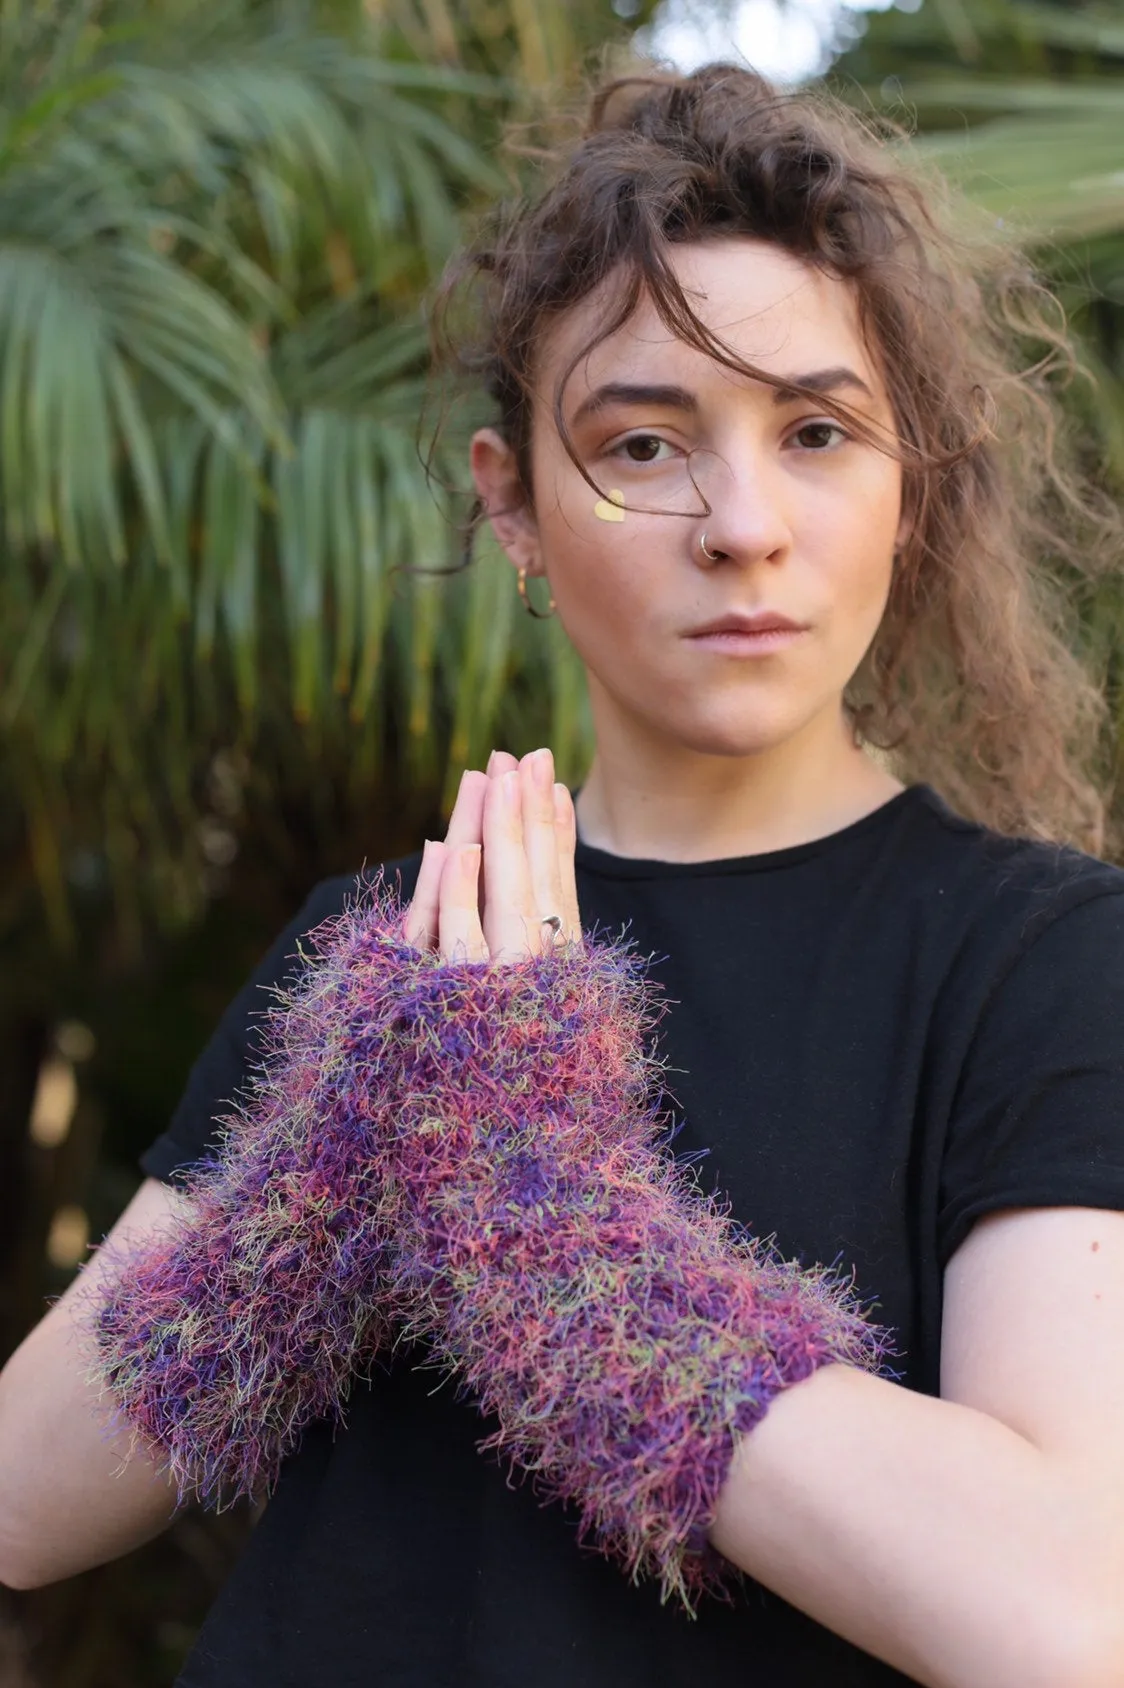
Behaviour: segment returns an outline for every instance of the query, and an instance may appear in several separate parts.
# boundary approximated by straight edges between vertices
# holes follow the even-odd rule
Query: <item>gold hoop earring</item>
[[[555,611],[556,605],[552,595],[549,604],[549,608],[545,611],[537,610],[530,599],[527,589],[527,566],[521,566],[518,571],[518,591],[528,613],[536,619],[549,619]]]

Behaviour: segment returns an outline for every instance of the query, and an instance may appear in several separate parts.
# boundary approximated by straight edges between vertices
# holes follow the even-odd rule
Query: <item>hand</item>
[[[565,943],[581,941],[574,863],[576,824],[572,799],[566,787],[554,781],[553,755],[546,749],[526,755],[520,762],[506,752],[493,752],[485,774],[471,769],[464,774],[444,844],[428,840],[405,926],[406,940],[420,948],[437,948],[444,959],[515,961]],[[556,913],[563,922],[557,935],[542,925],[542,917]]]

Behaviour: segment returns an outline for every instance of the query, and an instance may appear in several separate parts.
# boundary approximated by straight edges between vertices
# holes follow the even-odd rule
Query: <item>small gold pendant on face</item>
[[[608,499],[600,499],[595,503],[593,513],[600,520],[607,522],[622,522],[625,518],[623,491],[616,489],[611,489],[608,495]]]

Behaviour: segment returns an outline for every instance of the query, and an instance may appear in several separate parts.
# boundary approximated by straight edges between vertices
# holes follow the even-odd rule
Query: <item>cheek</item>
[[[857,610],[876,603],[880,609],[889,593],[900,512],[900,491],[897,479],[872,474],[865,486],[857,483],[846,490],[845,495],[825,505],[817,526],[816,550],[824,573],[840,603],[851,603]]]
[[[634,614],[639,603],[655,604],[667,588],[668,563],[675,555],[676,534],[668,532],[668,518],[623,510],[619,520],[611,518],[617,507],[586,483],[572,466],[548,453],[536,468],[536,485],[546,489],[536,517],[541,558],[552,583],[552,591],[565,621],[584,624],[594,633],[596,616]],[[594,477],[607,492],[628,482],[610,464],[599,463],[593,466]],[[625,495],[641,504],[650,501],[633,489]]]
[[[659,560],[668,547],[668,536],[647,531],[643,518],[627,514],[622,522],[603,521],[592,515],[593,494],[587,511],[558,512],[538,523],[542,555],[565,624],[584,627],[593,635],[608,622],[628,624],[646,608],[650,612],[662,595]]]
[[[849,604],[860,614],[865,608],[880,613],[889,594],[893,567],[892,536],[872,535],[868,529],[858,537],[846,556],[836,555],[836,571],[837,591],[841,602]]]

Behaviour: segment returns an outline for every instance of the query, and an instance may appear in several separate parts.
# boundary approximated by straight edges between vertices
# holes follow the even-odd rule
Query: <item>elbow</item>
[[[1092,1603],[1093,1610],[1084,1614],[1078,1631],[1086,1640],[1085,1676],[1080,1680],[1091,1688],[1124,1688],[1124,1559],[1119,1552],[1108,1552],[1089,1575],[1086,1586],[1097,1591]]]
[[[32,1548],[36,1533],[24,1507],[20,1504],[19,1491],[11,1467],[5,1468],[5,1463],[0,1459],[0,1585],[14,1591],[21,1592],[44,1586],[54,1579],[41,1574],[43,1567],[34,1563],[36,1557]],[[6,1424],[0,1431],[0,1445],[11,1451],[14,1438],[10,1438]]]
[[[23,1507],[0,1471],[0,1585],[14,1592],[26,1592],[42,1588],[73,1574],[71,1567],[53,1553],[51,1539],[42,1519],[30,1514],[27,1508]]]
[[[18,1593],[40,1588],[60,1579],[60,1573],[53,1573],[34,1552],[32,1534],[23,1524],[6,1496],[0,1491],[0,1585]]]
[[[1086,1667],[1078,1676],[1072,1673],[1058,1677],[1059,1684],[1079,1683],[1079,1688],[1124,1688],[1124,1651],[1118,1647],[1106,1656],[1103,1652],[1097,1656],[1091,1667]]]
[[[1021,1602],[1022,1622],[1012,1613],[992,1629],[990,1647],[969,1662],[962,1658],[960,1671],[922,1678],[936,1688],[1124,1688],[1124,1603],[1112,1613],[1088,1603],[1063,1602],[1040,1595],[1036,1605]],[[1039,1622],[1024,1621],[1031,1610]]]
[[[1083,1612],[1071,1615],[1063,1627],[1060,1623],[1053,1639],[1052,1655],[1058,1660],[1056,1673],[1051,1679],[1062,1688],[1124,1688],[1124,1593],[1117,1609],[1112,1611]]]
[[[1124,1688],[1124,1636],[1120,1628],[1122,1616],[1117,1613],[1113,1636],[1108,1646],[1101,1646],[1091,1664],[1081,1679],[1086,1688]]]
[[[0,1473],[0,1585],[14,1591],[22,1591],[35,1585],[27,1580],[25,1558],[17,1514],[11,1496],[5,1492],[2,1473]]]
[[[16,1565],[10,1567],[6,1561],[0,1561],[0,1586],[14,1592],[26,1592],[45,1586],[47,1580],[28,1574],[27,1570]]]
[[[34,1567],[24,1545],[13,1530],[10,1519],[0,1515],[0,1585],[12,1591],[23,1592],[42,1587],[54,1579],[41,1574],[42,1567]]]

